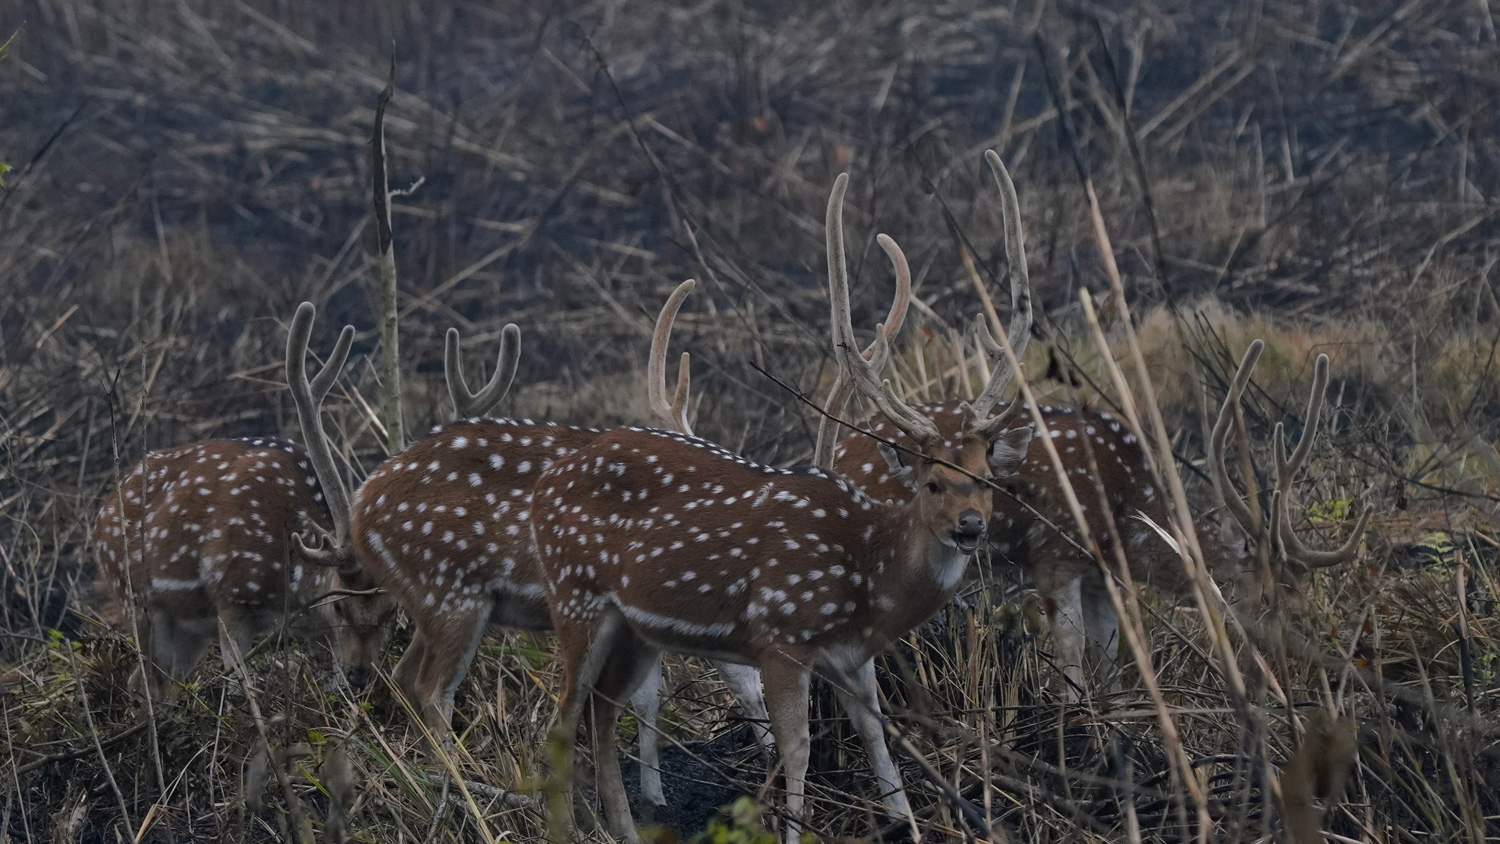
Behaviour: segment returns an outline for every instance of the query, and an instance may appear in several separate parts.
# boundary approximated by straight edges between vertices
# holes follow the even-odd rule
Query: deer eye
[[[926,488],[930,493],[937,494],[940,490],[939,486],[936,482],[930,481],[926,483]]]

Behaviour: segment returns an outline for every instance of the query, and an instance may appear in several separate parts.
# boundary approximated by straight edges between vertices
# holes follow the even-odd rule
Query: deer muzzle
[[[984,535],[986,528],[986,519],[976,510],[970,509],[961,514],[952,532],[952,538],[959,550],[966,554],[973,553],[977,548]]]

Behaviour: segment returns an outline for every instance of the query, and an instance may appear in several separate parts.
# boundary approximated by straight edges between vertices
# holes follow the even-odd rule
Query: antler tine
[[[690,354],[684,351],[681,355],[676,386],[672,399],[668,402],[666,386],[666,356],[675,319],[686,297],[695,289],[696,282],[689,278],[675,289],[663,307],[656,321],[648,361],[648,397],[651,410],[664,425],[685,434],[693,433],[687,418],[691,379],[690,368]]]
[[[826,245],[828,261],[833,345],[841,376],[850,381],[855,389],[875,403],[883,414],[918,445],[924,447],[938,439],[938,430],[932,421],[909,406],[896,396],[889,382],[882,382],[878,375],[890,356],[890,336],[884,323],[879,325],[868,358],[859,349],[852,327],[842,225],[842,202],[849,180],[845,172],[837,178],[829,200],[826,221]]]
[[[888,356],[890,344],[900,332],[911,300],[911,276],[909,264],[903,251],[893,239],[883,233],[877,235],[876,241],[886,253],[893,266],[897,283],[895,296],[883,327],[882,334],[887,342],[885,348]],[[814,465],[827,469],[832,468],[839,427],[834,418],[842,414],[853,391],[853,385],[841,368],[836,376],[821,418],[816,440]],[[872,342],[860,355],[878,371],[884,367],[886,360],[876,361],[872,360],[878,350],[876,342]]]
[[[1320,354],[1315,361],[1313,382],[1304,419],[1304,430],[1297,446],[1289,460],[1285,459],[1285,452],[1282,425],[1278,422],[1274,440],[1277,462],[1277,487],[1288,492],[1293,477],[1300,469],[1310,450],[1320,425],[1320,415],[1329,381],[1329,357],[1325,354]]]
[[[1288,505],[1294,478],[1305,462],[1320,427],[1320,417],[1329,381],[1329,357],[1321,353],[1315,360],[1313,384],[1307,405],[1303,431],[1296,447],[1289,458],[1286,453],[1283,423],[1276,424],[1273,437],[1273,448],[1277,470],[1275,492],[1280,500],[1272,505],[1282,509],[1277,525],[1278,539],[1284,547],[1288,559],[1312,568],[1333,566],[1346,562],[1355,556],[1372,513],[1372,506],[1366,505],[1353,532],[1341,547],[1328,551],[1310,549],[1303,544],[1292,529]]]
[[[290,327],[287,348],[287,382],[295,403],[300,426],[313,468],[322,490],[334,525],[332,535],[319,529],[317,545],[308,546],[300,534],[293,535],[294,544],[303,555],[315,561],[342,560],[347,551],[350,510],[348,493],[338,472],[321,418],[321,405],[345,363],[352,344],[354,329],[352,325],[345,325],[331,355],[310,383],[307,377],[306,358],[316,309],[309,301],[299,305]]]
[[[1012,301],[1012,313],[1007,335],[1017,361],[1021,360],[1029,340],[1033,311],[1028,269],[1020,220],[1019,203],[1013,182],[1000,157],[992,150],[987,150],[985,156],[991,167],[1001,199],[1004,234],[1003,242]],[[976,321],[980,342],[991,362],[992,374],[984,389],[969,406],[966,413],[966,429],[989,435],[1002,430],[1019,408],[1019,404],[1014,402],[999,415],[991,417],[990,413],[999,402],[1014,374],[1002,361],[1001,348],[982,319]]]
[[[455,418],[461,419],[485,415],[508,393],[518,366],[520,350],[520,328],[511,322],[502,328],[502,340],[495,371],[490,379],[478,393],[471,392],[463,372],[460,334],[456,328],[449,328],[445,336],[444,364],[447,387],[454,406]]]
[[[1250,536],[1257,536],[1259,521],[1231,484],[1225,459],[1228,438],[1243,392],[1264,349],[1264,341],[1258,338],[1246,349],[1217,418],[1209,439],[1207,459],[1210,478],[1218,495],[1231,515]]]

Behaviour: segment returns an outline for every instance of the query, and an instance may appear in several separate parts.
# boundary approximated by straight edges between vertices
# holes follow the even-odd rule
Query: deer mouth
[[[956,547],[964,554],[971,554],[977,550],[984,533],[974,533],[956,530],[951,533],[951,538]]]

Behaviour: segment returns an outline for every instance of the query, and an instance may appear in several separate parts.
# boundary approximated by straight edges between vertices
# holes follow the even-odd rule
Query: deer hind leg
[[[466,612],[452,612],[442,617],[438,624],[419,628],[419,635],[424,644],[416,657],[421,661],[414,665],[415,676],[412,688],[403,690],[435,742],[446,743],[452,739],[452,719],[453,701],[458,687],[471,665],[488,626],[489,606],[482,606]]]
[[[873,660],[868,660],[847,676],[848,688],[841,683],[835,683],[835,690],[844,709],[860,736],[871,759],[873,771],[882,791],[882,801],[891,815],[900,819],[911,818],[911,810],[899,772],[893,760],[886,742],[882,720],[879,714],[878,690]]]
[[[616,728],[621,702],[630,697],[651,675],[660,678],[661,653],[621,626],[595,684],[592,697],[593,713],[592,735],[595,745],[595,773],[598,792],[610,833],[617,839],[628,842],[638,842],[637,835],[624,785],[616,743]]]
[[[781,756],[786,782],[786,822],[782,837],[785,844],[797,844],[804,818],[805,778],[808,765],[810,741],[808,724],[810,675],[805,663],[786,655],[777,655],[763,659],[761,669],[770,724]]]
[[[729,693],[746,719],[750,721],[754,737],[764,758],[769,761],[775,748],[774,738],[769,728],[767,708],[759,670],[754,667],[735,663],[715,662],[715,666]]]
[[[641,793],[647,822],[654,820],[654,810],[666,804],[661,778],[659,751],[660,746],[659,715],[662,693],[662,667],[659,659],[657,664],[645,674],[642,681],[631,698],[631,705],[635,712],[638,725],[637,745],[638,751]]]

